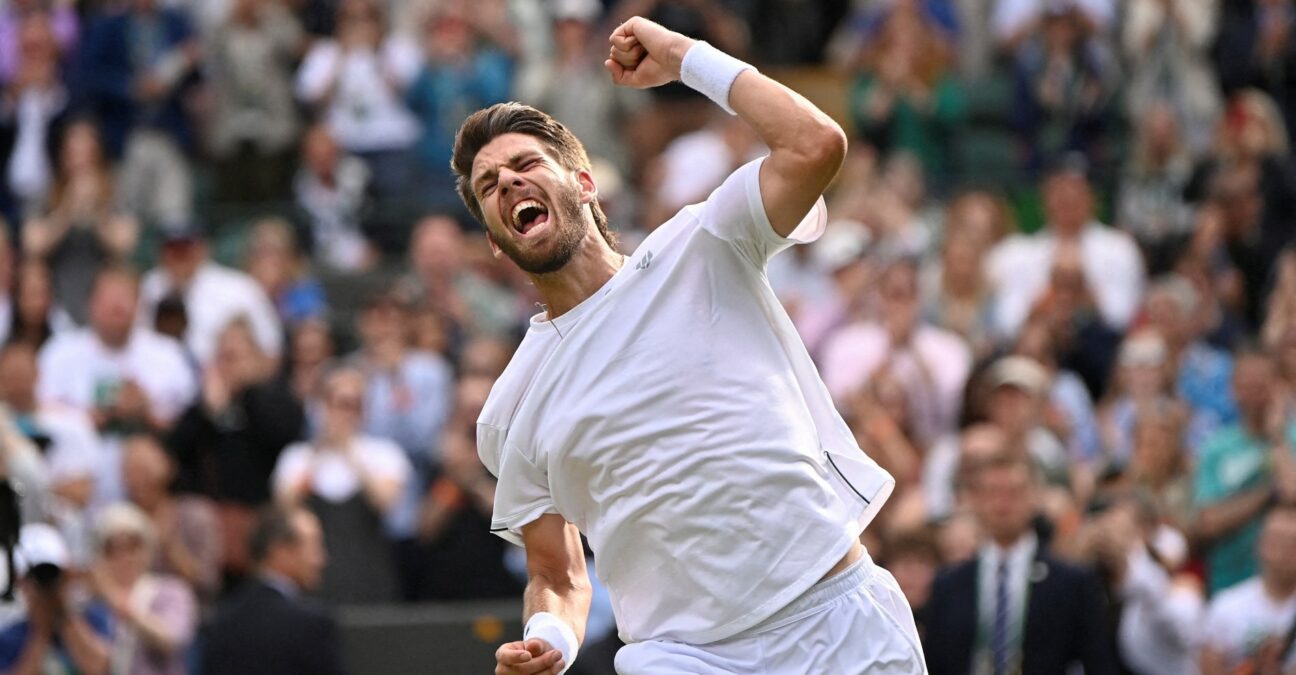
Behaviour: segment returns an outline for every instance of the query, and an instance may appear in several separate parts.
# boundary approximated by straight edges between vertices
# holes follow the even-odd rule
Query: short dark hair
[[[591,163],[581,141],[567,128],[547,113],[530,106],[515,102],[507,102],[493,105],[469,115],[457,132],[450,166],[456,175],[456,186],[460,197],[473,216],[484,225],[485,220],[471,182],[472,165],[479,151],[497,137],[509,133],[521,133],[537,138],[552,152],[561,166],[569,170],[591,170]],[[590,205],[595,223],[600,233],[612,248],[617,248],[617,236],[609,230],[607,217],[596,198]]]
[[[304,510],[300,507],[290,507],[278,505],[272,505],[262,509],[258,514],[255,525],[248,539],[249,551],[252,562],[258,565],[266,561],[272,548],[279,545],[292,545],[297,543],[300,535],[293,519]]]

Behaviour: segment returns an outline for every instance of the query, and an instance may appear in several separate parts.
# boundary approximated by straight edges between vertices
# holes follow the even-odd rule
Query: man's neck
[[[258,575],[262,582],[271,587],[290,597],[294,597],[301,592],[300,587],[287,575],[273,569],[267,566],[261,568]]]
[[[590,228],[582,245],[563,268],[553,273],[530,275],[546,309],[546,318],[551,320],[569,311],[591,296],[606,284],[624,263],[624,256],[607,245],[595,228]]]
[[[1285,602],[1293,597],[1296,593],[1296,579],[1277,579],[1270,575],[1262,575],[1261,578],[1262,585],[1267,596],[1274,601]]]

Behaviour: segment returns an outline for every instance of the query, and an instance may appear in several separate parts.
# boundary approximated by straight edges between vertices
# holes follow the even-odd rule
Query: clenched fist
[[[611,45],[609,57],[605,62],[615,84],[637,88],[650,88],[660,86],[680,78],[680,71],[683,58],[695,41],[682,34],[671,31],[656,23],[641,17],[633,17],[616,28],[609,39]]]

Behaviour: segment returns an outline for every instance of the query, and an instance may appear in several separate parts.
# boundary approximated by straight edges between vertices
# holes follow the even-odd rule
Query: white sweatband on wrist
[[[562,654],[562,659],[565,665],[559,675],[569,669],[577,656],[579,644],[573,629],[557,616],[547,612],[538,612],[530,617],[524,629],[523,640],[534,639],[539,639],[547,642]]]
[[[687,51],[681,63],[680,79],[684,84],[708,97],[731,115],[736,114],[729,102],[729,92],[738,75],[747,69],[756,70],[753,66],[723,52],[704,41],[697,41]]]

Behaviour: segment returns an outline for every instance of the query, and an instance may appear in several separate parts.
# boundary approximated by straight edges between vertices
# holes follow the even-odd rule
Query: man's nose
[[[519,174],[509,169],[502,169],[499,175],[498,180],[499,191],[503,194],[507,194],[510,189],[522,186],[522,180]]]

